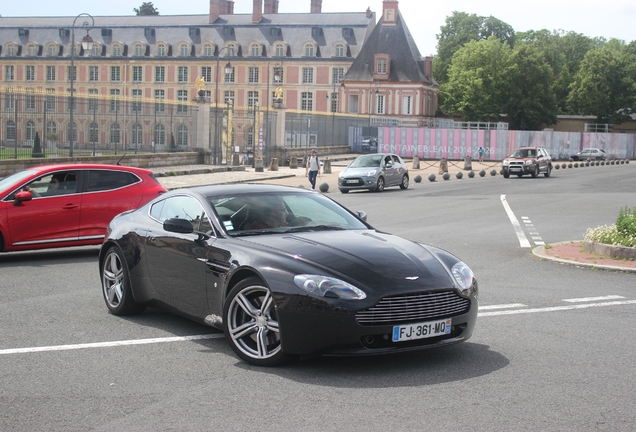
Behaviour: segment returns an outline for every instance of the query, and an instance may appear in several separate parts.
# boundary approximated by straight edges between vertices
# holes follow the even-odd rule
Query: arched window
[[[187,126],[183,125],[179,125],[177,129],[177,146],[182,147],[187,147],[188,145],[188,131]]]
[[[120,127],[118,123],[112,123],[110,127],[110,143],[116,145],[120,143]]]
[[[36,55],[35,45],[31,44],[29,44],[28,47],[27,52],[28,50],[27,55],[32,57]]]
[[[206,56],[212,56],[212,45],[210,44],[205,44],[203,48],[203,55]]]
[[[277,44],[275,47],[275,56],[278,57],[282,57],[286,54],[283,53],[285,52],[283,44]]]
[[[10,120],[6,122],[6,134],[7,140],[16,140],[16,126],[14,121]]]
[[[234,57],[236,54],[236,47],[234,44],[231,44],[227,45],[227,55],[230,57]]]
[[[313,44],[306,44],[305,47],[305,56],[308,57],[314,57],[315,53],[314,46]]]
[[[57,46],[54,44],[52,44],[48,46],[48,48],[47,52],[49,56],[56,56],[57,54]]]
[[[345,56],[345,52],[344,45],[342,44],[337,44],[335,48],[335,56],[338,57],[343,57]]]
[[[14,56],[15,54],[15,46],[13,44],[9,44],[7,47],[7,56]]]
[[[142,144],[142,128],[140,124],[136,124],[133,126],[132,133],[132,144],[137,148],[141,146]]]
[[[165,49],[165,45],[163,44],[159,44],[157,47],[157,56],[158,56],[162,57],[166,55]]]
[[[101,48],[98,44],[94,43],[92,47],[91,54],[92,56],[96,57],[100,55],[100,48]]]
[[[121,46],[117,44],[113,46],[113,56],[121,56]]]
[[[182,57],[185,57],[189,55],[189,51],[188,46],[187,44],[181,44],[179,49],[181,58]]]
[[[260,54],[260,46],[257,44],[252,44],[251,47],[251,56],[259,56]]]
[[[51,121],[47,123],[46,132],[47,135],[55,135],[57,134],[56,129],[56,123],[53,121]],[[47,139],[51,139],[56,140],[53,138],[48,138],[47,136]]]
[[[160,124],[156,124],[155,127],[154,140],[156,145],[165,145],[166,141],[165,132],[165,127]]]
[[[135,56],[143,56],[143,48],[142,44],[135,44]]]
[[[28,142],[32,144],[35,137],[35,126],[33,121],[28,121],[26,125],[26,139]]]

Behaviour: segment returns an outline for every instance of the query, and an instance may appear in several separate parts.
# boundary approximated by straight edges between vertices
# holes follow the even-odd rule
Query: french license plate
[[[437,321],[411,324],[393,327],[393,336],[392,338],[393,342],[397,342],[420,339],[433,337],[446,334],[450,334],[452,319],[445,319]]]
[[[358,184],[358,180],[346,180],[346,183],[349,184]]]
[[[510,171],[519,171],[522,169],[519,167],[510,167]]]

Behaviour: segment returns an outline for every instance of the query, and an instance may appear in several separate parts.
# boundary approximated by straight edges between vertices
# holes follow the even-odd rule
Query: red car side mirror
[[[15,196],[13,203],[14,206],[18,206],[23,202],[32,200],[32,196],[31,192],[27,191],[19,191]]]

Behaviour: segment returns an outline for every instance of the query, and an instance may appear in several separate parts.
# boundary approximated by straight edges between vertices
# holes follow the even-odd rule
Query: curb
[[[542,259],[575,266],[582,267],[602,269],[607,270],[628,272],[632,273],[636,273],[636,268],[617,266],[598,264],[584,263],[582,262],[564,259],[551,256],[545,253],[545,246],[537,246],[532,250],[532,254],[536,257]],[[563,244],[568,244],[572,242],[570,241],[551,244],[555,246]]]

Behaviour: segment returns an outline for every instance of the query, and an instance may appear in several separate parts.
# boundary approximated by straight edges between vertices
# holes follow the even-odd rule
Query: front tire
[[[274,300],[270,290],[263,283],[259,278],[251,277],[238,283],[230,292],[225,302],[223,314],[223,325],[225,333],[231,347],[238,357],[250,364],[258,366],[272,366],[280,363],[285,360],[286,356],[282,349],[281,337]]]
[[[376,192],[380,192],[384,191],[385,186],[385,182],[383,177],[379,177],[377,181],[377,183],[375,189]]]
[[[406,175],[405,174],[402,178],[402,182],[400,184],[400,188],[404,190],[408,188],[409,184],[409,177]]]
[[[552,167],[551,163],[550,166],[549,164],[547,170],[544,174],[544,175],[546,178],[550,177],[552,168]]]
[[[128,270],[125,258],[120,250],[115,246],[111,246],[107,251],[100,266],[102,283],[102,292],[107,306],[111,313],[115,315],[127,315],[138,314],[144,310],[145,306],[136,303],[133,297]]]
[[[350,191],[347,189],[339,189],[341,193],[346,194]]]
[[[532,173],[531,174],[532,178],[537,178],[539,174],[539,169],[538,165],[535,165],[535,167]]]

